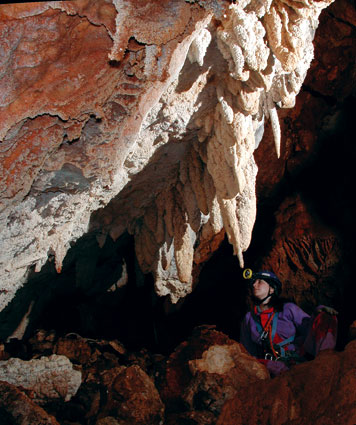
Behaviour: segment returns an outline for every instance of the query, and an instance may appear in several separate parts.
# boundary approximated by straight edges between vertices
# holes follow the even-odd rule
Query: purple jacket
[[[311,317],[295,304],[290,302],[288,302],[283,305],[283,310],[278,313],[278,318],[276,332],[283,340],[290,338],[291,336],[295,336],[294,341],[288,345],[288,349],[298,351],[298,347],[302,345],[308,333],[309,327],[311,323]],[[264,358],[262,343],[260,339],[260,334],[257,329],[255,321],[253,317],[253,313],[250,311],[245,316],[241,325],[240,340],[241,342],[250,354],[258,358]],[[258,312],[256,316],[260,316]]]

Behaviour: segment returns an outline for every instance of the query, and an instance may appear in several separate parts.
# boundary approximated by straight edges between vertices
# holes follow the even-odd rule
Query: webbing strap
[[[278,318],[278,313],[277,311],[274,315],[272,323],[272,342],[274,338],[276,333]]]
[[[261,336],[267,331],[268,333],[268,329],[263,330],[259,317],[254,314],[252,314],[252,316],[255,322],[257,330]],[[275,312],[271,314],[273,314],[272,323],[272,341],[276,333],[278,318],[278,312]]]
[[[284,340],[279,343],[275,344],[280,348],[281,356],[284,357],[285,355],[285,350],[284,346],[290,343],[294,340],[295,336],[293,334],[292,336]]]
[[[284,347],[293,341],[295,337],[293,334],[292,336],[278,343],[274,344],[275,345],[279,348],[282,358],[283,357],[285,356],[285,349]],[[252,314],[252,316],[255,322],[258,333],[259,332],[261,340],[267,330],[264,330],[261,325],[260,318],[254,314]],[[272,342],[276,334],[278,318],[278,312],[275,312],[272,320],[271,335]],[[258,307],[258,311],[260,312],[260,310]]]

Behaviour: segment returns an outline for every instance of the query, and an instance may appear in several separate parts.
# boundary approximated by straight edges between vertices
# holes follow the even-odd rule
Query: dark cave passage
[[[6,309],[6,322],[8,334],[14,330],[15,325],[8,319],[18,317],[21,310],[25,312],[30,300],[35,301],[29,317],[30,322],[23,339],[31,338],[36,329],[55,330],[57,335],[76,333],[84,337],[96,339],[119,339],[128,349],[135,350],[146,348],[154,352],[168,354],[181,342],[187,339],[195,326],[210,324],[234,338],[238,337],[239,322],[245,310],[246,289],[236,257],[232,254],[232,248],[226,240],[202,270],[199,282],[195,290],[177,305],[171,304],[168,298],[160,298],[154,292],[152,276],[142,274],[136,262],[133,238],[126,233],[114,243],[109,236],[101,250],[98,246],[95,237],[87,236],[78,241],[67,254],[61,274],[57,274],[52,263],[48,263],[40,273],[33,273],[25,287],[21,289],[14,301]],[[117,285],[122,273],[127,277],[121,287]],[[1,326],[4,333],[6,326]],[[3,338],[9,336],[3,333]],[[86,263],[90,270],[86,270]]]

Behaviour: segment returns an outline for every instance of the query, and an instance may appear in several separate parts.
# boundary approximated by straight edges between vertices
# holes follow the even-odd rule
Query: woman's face
[[[268,295],[272,295],[274,291],[274,288],[270,287],[270,286],[265,280],[261,279],[258,279],[253,283],[252,288],[252,293],[254,297],[260,300],[265,299]]]

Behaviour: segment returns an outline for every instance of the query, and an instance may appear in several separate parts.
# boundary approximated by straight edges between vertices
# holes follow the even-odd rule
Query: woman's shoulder
[[[309,315],[302,309],[296,304],[290,301],[283,304],[283,310],[282,308],[283,315],[290,318],[294,320],[299,320],[305,317],[309,317]]]
[[[283,311],[283,313],[292,313],[292,314],[300,309],[296,304],[291,301],[288,300],[284,302],[283,303],[281,311]]]
[[[246,323],[253,319],[253,311],[249,311],[244,315],[243,320]]]

